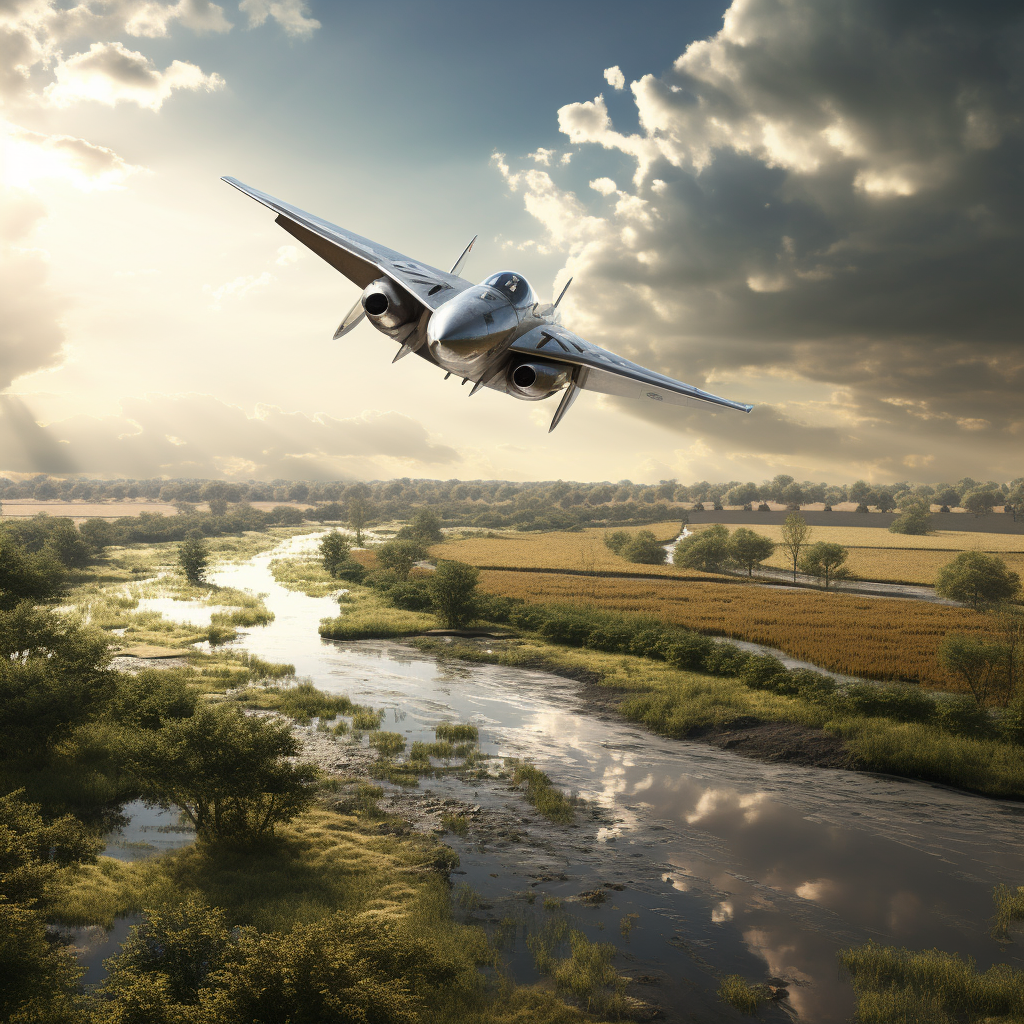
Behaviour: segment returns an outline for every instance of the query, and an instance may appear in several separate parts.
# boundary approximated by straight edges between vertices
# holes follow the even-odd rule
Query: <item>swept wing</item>
[[[223,180],[278,214],[275,222],[362,289],[383,276],[389,277],[409,292],[427,308],[433,310],[459,292],[471,287],[472,283],[458,276],[411,259],[387,247],[340,227],[244,184],[232,177],[224,176]]]
[[[709,404],[749,413],[753,406],[720,397],[643,367],[586,341],[560,325],[550,324],[535,329],[512,343],[511,350],[516,353],[539,358],[545,361],[567,364],[574,367],[573,378],[576,387],[604,394],[676,405],[695,405]]]

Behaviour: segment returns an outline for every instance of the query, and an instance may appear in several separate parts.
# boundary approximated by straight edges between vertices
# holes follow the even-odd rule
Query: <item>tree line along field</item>
[[[963,687],[939,665],[937,648],[946,633],[957,632],[993,637],[990,619],[974,610],[903,599],[880,599],[805,591],[791,591],[740,584],[698,583],[653,578],[649,580],[518,572],[507,570],[482,570],[479,584],[483,591],[533,602],[582,603],[618,611],[645,613],[679,626],[777,648],[792,656],[839,673],[876,679],[918,682],[926,688],[960,691]]]
[[[609,549],[604,541],[606,529],[586,529],[576,532],[519,533],[496,534],[448,541],[431,549],[431,554],[442,558],[459,560],[482,567],[506,567],[512,569],[559,569],[583,573],[598,572],[626,572],[638,574],[675,575],[689,579],[697,577],[720,578],[716,576],[689,569],[678,569],[669,562],[663,565],[648,565],[629,562]],[[667,544],[680,535],[679,521],[654,523],[645,527],[621,527],[624,531],[633,534],[642,530],[649,530],[659,542]]]
[[[920,536],[890,533],[886,530],[868,527],[829,527],[813,526],[811,532],[810,543],[821,541],[841,544],[849,550],[846,564],[853,576],[866,580],[885,582],[933,585],[938,571],[961,551],[976,550],[998,554],[1012,571],[1024,575],[1024,535],[946,531]],[[787,551],[779,546],[771,557],[764,562],[765,568],[792,569],[792,561]],[[755,525],[750,527],[757,533],[768,537],[779,544],[782,533],[782,525]],[[689,527],[694,532],[704,529],[707,523]],[[728,526],[733,533],[738,526]]]

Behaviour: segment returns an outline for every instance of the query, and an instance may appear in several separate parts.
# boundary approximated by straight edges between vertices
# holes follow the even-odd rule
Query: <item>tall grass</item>
[[[995,965],[984,972],[978,972],[972,959],[935,949],[916,952],[869,942],[864,946],[839,953],[840,963],[850,974],[858,999],[858,1020],[866,1024],[903,1024],[908,1021],[934,1022],[955,1021],[977,1022],[995,1019],[1017,1021],[1024,1015],[1024,972],[1004,964]]]
[[[543,816],[556,823],[569,824],[575,820],[574,801],[555,787],[547,775],[528,762],[515,758],[505,758],[506,768],[511,769],[512,783],[515,787],[525,786],[525,797]]]
[[[387,605],[381,596],[369,588],[352,586],[342,607],[342,615],[333,619],[323,619],[318,631],[323,638],[342,640],[375,639],[405,636],[436,627],[436,620],[432,615],[404,610]]]
[[[763,985],[751,985],[739,975],[728,975],[722,981],[718,990],[719,997],[744,1014],[753,1015],[757,1010],[769,997]]]

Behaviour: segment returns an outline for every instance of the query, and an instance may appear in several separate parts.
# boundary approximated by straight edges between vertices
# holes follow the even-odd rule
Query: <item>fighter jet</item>
[[[400,346],[393,362],[413,352],[447,373],[445,379],[454,374],[473,384],[470,396],[485,387],[525,401],[538,401],[562,394],[548,431],[554,430],[582,390],[673,405],[711,405],[750,413],[752,406],[722,398],[647,369],[580,338],[557,322],[557,308],[569,283],[553,304],[541,304],[524,276],[506,271],[493,274],[477,285],[458,276],[473,241],[448,273],[424,264],[225,176],[223,180],[275,212],[277,224],[359,287],[363,293],[334,333],[335,341],[349,332],[365,317],[375,328]]]

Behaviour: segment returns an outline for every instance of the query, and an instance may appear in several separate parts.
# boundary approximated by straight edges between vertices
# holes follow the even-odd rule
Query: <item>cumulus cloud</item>
[[[3,0],[0,4],[0,100],[39,99],[39,81],[33,79],[33,72],[48,71],[61,64],[65,45],[85,37],[108,39],[123,32],[134,37],[166,37],[175,22],[197,33],[224,33],[232,28],[221,6],[206,0],[179,0],[173,3],[162,3],[157,0],[80,0],[72,5],[61,5],[55,0]]]
[[[422,424],[398,412],[369,412],[347,419],[291,413],[269,406],[257,407],[254,416],[205,394],[171,396],[157,395],[123,401],[120,415],[108,417],[80,416],[33,429],[22,422],[29,413],[20,402],[12,409],[5,405],[0,416],[0,450],[5,454],[1,471],[36,472],[43,448],[56,453],[82,473],[123,474],[137,477],[168,476],[287,478],[375,477],[409,470],[410,466],[434,467],[456,463],[461,458],[453,448],[433,442]]]
[[[64,107],[83,100],[91,100],[113,106],[120,102],[135,102],[138,106],[157,111],[175,89],[214,91],[224,86],[224,79],[216,73],[207,75],[196,65],[178,60],[173,61],[163,72],[140,52],[127,49],[122,43],[92,43],[88,52],[74,54],[54,67],[55,82],[44,89],[45,100],[52,106]]]
[[[129,164],[113,150],[68,135],[46,135],[0,120],[0,149],[3,153],[0,174],[5,185],[33,191],[46,179],[62,179],[84,191],[103,190],[121,187],[124,181],[139,168]]]
[[[268,17],[276,21],[285,33],[294,38],[307,39],[322,26],[320,22],[309,16],[308,4],[303,0],[241,0],[239,7],[240,11],[247,15],[250,29],[264,25]]]
[[[619,66],[616,66],[605,69],[604,74],[605,81],[618,91],[623,89],[625,85],[625,77]]]
[[[674,418],[681,428],[715,438],[718,452],[754,451],[780,461],[802,448],[811,457],[843,451],[846,464],[911,465],[932,454],[947,462],[961,452],[984,453],[994,472],[1013,469],[1024,427],[1019,270],[1024,124],[1021,119],[1024,16],[1008,4],[979,8],[952,2],[888,5],[881,0],[734,0],[717,35],[690,45],[669,70],[631,83],[638,126],[625,132],[614,125],[604,98],[566,104],[558,112],[560,128],[574,144],[602,148],[635,161],[634,185],[600,218],[545,172],[499,168],[565,255],[576,282],[566,318],[596,341],[694,383],[774,377],[775,419],[754,429],[752,418]],[[846,404],[809,410],[787,407],[785,399],[793,380],[843,392]],[[597,177],[591,187],[609,196],[611,179]]]
[[[125,19],[124,26],[126,31],[133,36],[152,37],[165,37],[172,22],[178,22],[198,34],[213,33],[227,33],[233,25],[226,19],[223,8],[209,0],[180,0],[176,3],[166,4],[148,0],[148,2],[123,4]]]

